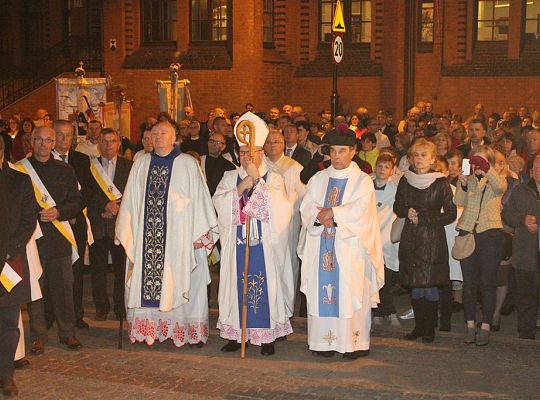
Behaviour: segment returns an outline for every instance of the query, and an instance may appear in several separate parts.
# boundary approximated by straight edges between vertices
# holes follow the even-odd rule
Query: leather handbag
[[[451,251],[452,257],[457,260],[462,260],[472,255],[475,249],[475,238],[473,232],[475,232],[478,221],[481,211],[482,203],[485,191],[485,186],[482,192],[478,214],[472,232],[461,231],[455,238],[454,246]]]
[[[466,234],[462,236],[456,236],[454,245],[451,251],[452,257],[457,260],[462,260],[470,256],[474,252],[475,246],[475,239],[473,234],[467,231]]]
[[[405,223],[405,218],[396,218],[393,222],[391,227],[390,238],[392,243],[396,243],[400,242],[402,233]]]

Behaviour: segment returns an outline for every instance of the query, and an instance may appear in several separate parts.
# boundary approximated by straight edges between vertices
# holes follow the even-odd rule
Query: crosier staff
[[[248,284],[249,262],[249,249],[250,227],[250,216],[246,214],[246,242],[244,252],[244,265],[243,280],[242,303],[241,337],[241,352],[240,354],[241,358],[245,358],[247,323],[247,313],[248,309],[247,302]],[[239,141],[249,147],[249,153],[250,161],[253,162],[255,142],[255,127],[253,123],[247,119],[243,121],[239,122],[237,129],[237,137]]]

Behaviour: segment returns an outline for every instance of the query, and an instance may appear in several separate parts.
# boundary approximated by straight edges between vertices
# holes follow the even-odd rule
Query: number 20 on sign
[[[343,58],[344,47],[343,42],[342,36],[338,34],[334,34],[334,35],[331,48],[332,52],[332,55],[334,64],[338,65],[342,62]]]

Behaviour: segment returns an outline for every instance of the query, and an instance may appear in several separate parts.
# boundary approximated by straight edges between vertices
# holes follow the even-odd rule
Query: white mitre
[[[238,131],[238,127],[241,122],[246,120],[252,122],[254,126],[255,130],[255,147],[263,147],[265,143],[267,137],[269,133],[269,129],[265,121],[253,113],[248,111],[241,116],[236,123],[234,127],[234,133],[237,140],[239,146],[245,146],[248,144],[243,143],[239,140]]]

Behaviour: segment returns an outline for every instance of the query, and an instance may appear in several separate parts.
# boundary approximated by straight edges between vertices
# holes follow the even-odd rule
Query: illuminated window
[[[508,39],[508,31],[510,0],[502,1],[484,1],[480,0],[477,4],[478,8],[477,19],[477,41],[502,41]]]
[[[420,4],[420,43],[433,43],[434,37],[434,1],[422,1]]]
[[[176,41],[177,7],[177,0],[142,0],[142,41],[147,43],[158,42]]]
[[[226,41],[228,37],[228,0],[192,0],[191,5],[191,41]]]
[[[351,1],[341,1],[346,28],[345,40],[354,43],[371,43],[372,7],[372,0],[353,0]],[[332,24],[337,0],[320,0],[320,42],[332,42]]]
[[[535,38],[536,39],[540,38],[540,0],[527,0],[526,3],[526,13],[525,32],[527,37]]]

